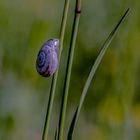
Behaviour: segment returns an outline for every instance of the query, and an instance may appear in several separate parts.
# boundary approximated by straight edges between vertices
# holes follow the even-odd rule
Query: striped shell
[[[57,39],[51,39],[46,42],[44,44],[40,50],[37,57],[36,64],[36,68],[38,73],[44,77],[48,77],[54,74],[57,68],[58,62],[58,50],[59,40]]]

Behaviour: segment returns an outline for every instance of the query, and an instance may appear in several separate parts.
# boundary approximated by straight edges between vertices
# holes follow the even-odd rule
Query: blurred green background
[[[82,0],[82,11],[79,28],[73,66],[70,89],[66,125],[66,129],[69,125],[70,121],[79,99],[83,87],[91,67],[103,43],[126,9],[130,6],[131,10],[130,13],[118,32],[99,67],[95,77],[89,89],[80,117],[74,137],[75,140],[140,140],[140,52],[140,0]],[[36,73],[35,66],[36,58],[38,51],[43,43],[50,38],[57,38],[59,34],[63,8],[64,0],[59,1],[55,0],[0,0],[0,140],[40,140],[44,122],[48,99],[51,81],[51,78],[43,78]],[[68,18],[64,47],[61,65],[59,79],[53,112],[53,116],[51,120],[50,139],[53,139],[59,115],[60,103],[67,57],[67,52],[70,41],[70,37],[74,13],[74,7],[75,1],[72,0],[70,6],[70,12]]]

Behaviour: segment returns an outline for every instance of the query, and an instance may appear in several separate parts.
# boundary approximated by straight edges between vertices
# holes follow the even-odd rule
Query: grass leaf
[[[55,139],[53,140],[57,140],[58,138],[58,128],[57,126],[55,133]]]
[[[48,136],[48,135],[50,120],[52,112],[54,100],[55,95],[56,87],[58,77],[59,65],[58,68],[55,74],[53,75],[52,80],[50,92],[48,103],[47,111],[46,112],[46,116],[45,120],[44,125],[42,136],[42,140],[46,140]],[[69,6],[70,0],[65,0],[63,12],[63,16],[62,18],[60,32],[59,43],[59,47],[58,62],[60,63],[62,51],[63,49],[63,44],[65,32],[67,19],[68,15]]]
[[[65,123],[66,111],[67,107],[68,95],[70,82],[71,74],[72,67],[74,54],[75,47],[77,35],[79,24],[80,17],[81,5],[81,0],[76,0],[74,20],[73,23],[71,38],[70,45],[68,53],[68,57],[66,69],[65,79],[63,91],[61,104],[61,108],[59,121],[58,136],[58,140],[63,140],[64,127]]]
[[[80,112],[82,106],[86,95],[92,80],[99,65],[106,51],[115,35],[117,31],[120,26],[120,25],[125,18],[129,11],[129,8],[128,8],[117,24],[108,37],[101,48],[101,49],[93,65],[88,77],[84,87],[82,93],[79,103],[74,114],[69,130],[67,140],[72,140],[72,138],[75,126],[79,116]]]

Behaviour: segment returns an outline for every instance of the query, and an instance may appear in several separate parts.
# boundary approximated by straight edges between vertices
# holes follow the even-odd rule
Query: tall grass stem
[[[68,56],[68,60],[66,70],[65,81],[64,85],[62,98],[61,109],[60,115],[58,136],[58,140],[63,140],[64,125],[65,121],[66,111],[68,96],[69,85],[70,83],[71,72],[73,60],[75,46],[77,35],[79,23],[81,8],[81,0],[77,0],[76,3],[75,13],[73,25],[71,38],[69,52]]]
[[[48,136],[49,127],[50,119],[52,111],[54,99],[56,87],[57,80],[58,74],[59,66],[58,66],[58,69],[54,75],[53,74],[52,80],[50,92],[48,103],[48,105],[46,115],[44,126],[42,137],[42,140],[47,140]],[[69,1],[71,0],[65,0],[64,8],[63,12],[63,16],[62,18],[60,31],[59,40],[59,48],[58,61],[59,63],[57,64],[59,65],[60,61],[61,57],[61,55],[63,48],[63,44],[65,32],[67,18],[69,6]]]

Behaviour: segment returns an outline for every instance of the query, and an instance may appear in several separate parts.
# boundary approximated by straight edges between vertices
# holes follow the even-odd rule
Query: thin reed
[[[55,135],[55,140],[63,140],[64,131],[66,114],[68,98],[69,88],[71,76],[72,65],[74,56],[74,52],[76,44],[76,40],[77,36],[79,23],[81,11],[81,0],[76,0],[75,9],[75,13],[73,23],[72,31],[71,35],[70,46],[68,52],[68,57],[66,69],[64,86],[63,89],[61,104],[59,120],[59,122]],[[118,30],[118,29],[124,20],[129,11],[129,8],[128,8],[117,24],[109,35],[101,48],[101,49],[94,63],[87,79],[85,83],[85,85],[82,92],[81,97],[78,104],[75,112],[72,119],[69,129],[67,137],[67,140],[72,140],[74,131],[76,126],[77,121],[79,117],[81,109],[89,87],[97,69],[107,50]],[[46,140],[48,139],[48,135],[50,120],[51,115],[52,111],[53,105],[56,89],[59,67],[58,68],[58,69],[54,75],[53,76],[51,85],[50,94],[49,98],[47,111],[46,113],[46,117],[44,125],[43,135],[42,136],[42,140]],[[60,31],[60,35],[59,39],[60,39],[59,43],[59,47],[58,62],[60,63],[61,60],[61,56],[63,48],[63,43],[65,34],[66,24],[68,14],[69,4],[70,1],[69,0],[65,0],[63,14]]]
[[[46,115],[44,126],[42,137],[42,140],[47,140],[48,136],[49,126],[51,114],[53,106],[54,99],[56,87],[57,80],[59,67],[58,65],[58,70],[56,72],[53,76],[51,86],[50,93],[49,97],[47,110]],[[61,58],[61,54],[63,49],[63,44],[65,32],[67,18],[69,6],[69,0],[65,0],[65,2],[64,7],[62,20],[61,25],[60,34],[59,47],[58,62],[59,63]]]

